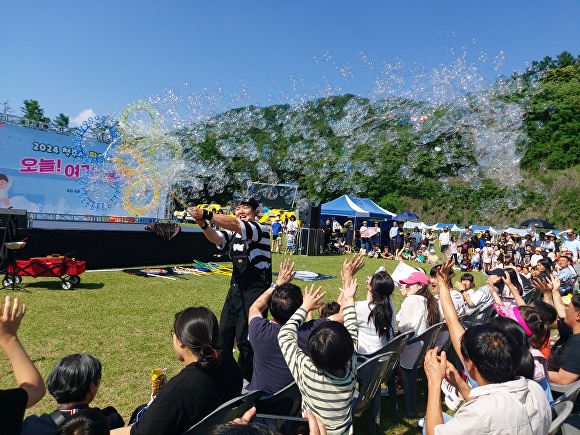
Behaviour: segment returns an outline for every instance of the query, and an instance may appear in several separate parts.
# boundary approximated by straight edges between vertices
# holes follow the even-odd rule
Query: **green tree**
[[[53,121],[57,126],[62,127],[68,127],[69,125],[69,117],[65,115],[62,113],[60,113]]]
[[[34,121],[45,122],[50,122],[50,119],[44,116],[44,109],[41,108],[37,100],[24,100],[24,107],[20,107],[24,118]]]

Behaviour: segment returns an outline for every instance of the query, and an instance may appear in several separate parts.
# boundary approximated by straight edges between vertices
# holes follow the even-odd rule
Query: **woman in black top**
[[[242,375],[239,367],[229,352],[224,352],[217,347],[218,333],[218,320],[209,309],[201,307],[197,308],[191,307],[176,314],[173,329],[173,346],[177,358],[185,364],[185,368],[165,385],[138,421],[132,426],[111,431],[112,434],[125,434],[140,435],[145,434],[166,435],[182,433],[201,420],[222,404],[240,395],[242,387]]]

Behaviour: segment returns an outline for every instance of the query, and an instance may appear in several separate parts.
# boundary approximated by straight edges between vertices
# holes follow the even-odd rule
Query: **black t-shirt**
[[[28,393],[22,388],[14,388],[16,389],[0,390],[0,432],[4,435],[20,435],[22,423],[28,400]]]
[[[571,373],[580,375],[580,334],[573,334],[559,346],[555,346],[552,350],[551,358],[548,362],[548,371],[559,371],[561,368]]]
[[[219,367],[211,371],[205,371],[197,368],[194,363],[188,365],[177,375],[168,381],[136,424],[131,427],[131,435],[179,435],[204,418],[222,404],[240,395],[242,387],[242,375],[239,367],[229,352],[224,352],[222,363]]]

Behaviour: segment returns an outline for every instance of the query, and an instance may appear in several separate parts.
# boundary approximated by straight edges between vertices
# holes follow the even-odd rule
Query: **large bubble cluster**
[[[507,56],[502,51],[493,57],[479,51],[475,62],[471,62],[464,46],[461,50],[449,49],[453,61],[431,69],[416,63],[407,66],[401,57],[380,66],[361,50],[356,64],[337,62],[330,50],[313,57],[317,65],[332,70],[311,87],[304,78],[292,73],[284,87],[268,94],[267,107],[251,103],[253,91],[248,79],[240,78],[234,91],[226,93],[221,82],[196,91],[188,81],[180,89],[174,88],[127,105],[119,114],[110,115],[106,130],[121,134],[94,165],[99,166],[84,182],[95,197],[100,186],[114,192],[103,195],[109,204],[112,198],[119,198],[128,212],[137,215],[150,211],[171,193],[186,200],[210,201],[213,196],[226,192],[230,198],[252,197],[258,200],[283,198],[289,207],[305,208],[319,202],[323,193],[340,191],[359,196],[365,195],[367,185],[382,170],[380,154],[392,152],[405,141],[412,146],[404,164],[393,175],[419,184],[425,180],[418,169],[423,157],[428,157],[437,168],[437,178],[444,191],[451,192],[450,183],[463,182],[478,190],[487,179],[504,189],[505,195],[483,206],[483,215],[495,213],[503,207],[516,208],[523,204],[522,192],[518,187],[522,180],[519,163],[525,152],[528,140],[524,123],[530,92],[540,91],[539,76],[498,76],[493,82],[484,78],[481,68],[500,69]],[[355,95],[342,95],[344,85],[356,75],[357,67],[373,72],[374,78],[369,84],[369,90]],[[309,196],[294,187],[300,184],[317,193]],[[114,174],[107,185],[103,173]]]

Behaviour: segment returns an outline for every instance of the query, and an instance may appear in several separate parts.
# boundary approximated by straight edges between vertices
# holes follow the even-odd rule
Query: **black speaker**
[[[321,206],[320,205],[316,206],[311,206],[305,210],[303,214],[302,225],[303,228],[320,228]]]
[[[4,208],[0,208],[0,228],[6,228],[7,222],[10,216],[15,216],[18,228],[27,228],[28,226],[27,210],[20,209]]]
[[[298,249],[299,254],[304,255],[311,256],[320,255],[320,246],[322,245],[321,238],[323,236],[323,232],[317,229],[305,228],[300,228],[300,239]]]

